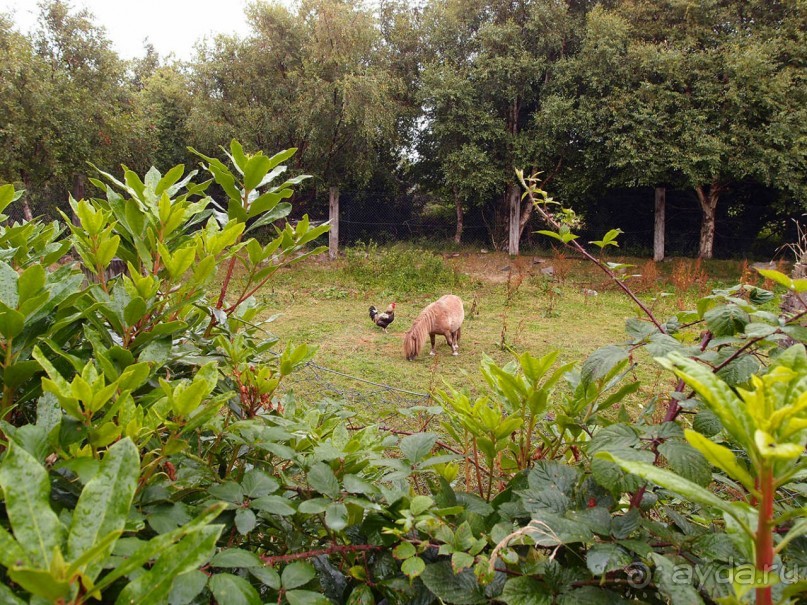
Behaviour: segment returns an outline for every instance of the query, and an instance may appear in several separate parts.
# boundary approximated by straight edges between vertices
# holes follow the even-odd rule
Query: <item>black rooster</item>
[[[394,314],[396,303],[392,302],[382,314],[378,312],[375,306],[370,306],[369,311],[370,318],[375,324],[384,329],[385,334],[387,332],[387,328],[394,320]]]

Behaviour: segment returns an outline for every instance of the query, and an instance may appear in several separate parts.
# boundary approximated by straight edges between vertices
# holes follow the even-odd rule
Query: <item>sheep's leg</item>
[[[435,355],[435,340],[436,336],[434,333],[430,334],[431,348],[430,355],[433,356]]]

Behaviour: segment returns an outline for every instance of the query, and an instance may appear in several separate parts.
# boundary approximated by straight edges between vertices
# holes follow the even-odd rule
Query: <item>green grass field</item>
[[[392,420],[403,409],[419,401],[418,395],[444,386],[444,381],[475,394],[483,393],[485,384],[478,367],[484,354],[503,364],[512,358],[512,352],[529,351],[537,356],[559,348],[561,362],[582,361],[600,345],[625,342],[625,319],[639,315],[639,309],[593,264],[556,255],[510,259],[506,254],[469,251],[441,254],[404,246],[380,248],[371,245],[347,251],[339,260],[331,262],[323,255],[280,270],[259,294],[277,316],[270,329],[282,342],[317,344],[316,371],[302,371],[283,384],[307,401],[328,396],[344,399],[362,421]],[[689,306],[713,286],[737,283],[745,267],[738,261],[710,261],[702,266],[691,260],[673,260],[658,264],[639,259],[612,258],[608,259],[636,265],[627,269],[629,283],[662,320]],[[408,362],[403,357],[402,337],[422,307],[445,293],[455,293],[464,300],[466,316],[458,356],[453,357],[444,339],[438,338],[437,355],[430,358],[427,348],[416,361]],[[630,404],[640,406],[667,385],[669,377],[648,362],[637,369],[643,385]],[[370,304],[383,309],[391,301],[397,302],[396,317],[386,334],[371,322],[368,312]],[[405,427],[408,421],[397,419],[394,424]]]

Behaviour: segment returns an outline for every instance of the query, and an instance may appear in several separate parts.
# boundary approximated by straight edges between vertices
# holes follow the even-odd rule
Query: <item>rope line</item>
[[[312,402],[327,399],[348,402],[352,409],[368,421],[372,418],[377,422],[379,413],[383,414],[395,410],[403,410],[425,404],[430,398],[430,394],[401,388],[356,376],[309,361],[298,371],[289,376],[286,384],[293,389],[297,396]],[[371,416],[367,417],[368,412]]]
[[[390,391],[394,391],[411,395],[423,398],[428,398],[430,394],[406,390],[392,386],[374,382],[369,380],[347,374],[318,364],[313,362],[308,362],[307,365],[323,371],[329,372],[359,382],[379,387],[383,390]]]

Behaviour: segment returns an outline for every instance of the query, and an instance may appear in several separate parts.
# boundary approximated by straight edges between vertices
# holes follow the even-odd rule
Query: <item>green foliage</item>
[[[346,263],[343,271],[364,288],[378,289],[392,295],[400,293],[427,293],[440,292],[458,285],[463,277],[446,264],[440,256],[434,253],[398,246],[391,248],[380,248],[377,244],[372,243],[354,246],[345,250]]]
[[[0,596],[9,603],[121,603],[358,603],[615,602],[621,598],[681,604],[726,598],[741,603],[753,587],[760,603],[772,602],[772,566],[799,564],[804,547],[803,499],[807,355],[801,343],[784,350],[782,340],[803,338],[798,316],[778,316],[768,309],[772,294],[750,285],[718,290],[669,320],[659,321],[646,306],[643,317],[628,319],[626,342],[599,348],[581,363],[559,364],[559,352],[518,353],[505,365],[484,357],[480,369],[487,391],[476,399],[450,384],[435,393],[442,415],[430,431],[396,436],[371,424],[359,428],[340,402],[303,403],[279,390],[285,379],[312,358],[314,346],[288,344],[280,351],[266,333],[265,311],[257,295],[279,268],[322,249],[310,246],[328,227],[277,225],[291,211],[286,201],[300,179],[281,180],[292,149],[272,156],[246,153],[235,140],[224,153],[229,163],[199,153],[211,181],[198,182],[182,168],[96,179],[104,198],[72,201],[78,224],[69,226],[69,242],[80,260],[66,262],[61,226],[32,222],[0,229],[0,346],[5,352],[0,534]],[[377,262],[400,289],[450,286],[457,277],[438,259],[396,251],[389,262],[368,247],[361,260],[349,259],[357,278],[370,280]],[[632,371],[645,349],[678,378],[660,422],[652,400],[641,414],[624,409],[626,397],[641,393]],[[751,584],[680,580],[678,571],[694,562],[754,572]],[[249,236],[257,226],[273,226],[275,236],[262,243]],[[109,270],[114,256],[124,261],[128,271],[114,276]],[[212,181],[225,193],[224,203],[206,195]],[[653,576],[652,583],[636,582],[630,572],[640,569]],[[13,189],[1,188],[0,206],[19,197]],[[617,236],[616,229],[602,239],[603,248]],[[775,594],[785,600],[795,584]]]
[[[777,558],[787,561],[787,549],[793,540],[802,537],[807,529],[801,522],[793,525],[777,540],[773,540],[777,527],[799,513],[796,509],[776,510],[789,483],[802,481],[805,446],[807,442],[807,398],[805,394],[807,355],[803,345],[796,345],[787,350],[764,375],[752,379],[753,389],[734,391],[710,371],[694,361],[672,355],[663,361],[696,391],[706,406],[722,420],[729,443],[738,447],[746,463],[740,462],[732,450],[693,430],[686,429],[686,440],[724,474],[725,480],[738,482],[748,494],[747,499],[730,502],[699,486],[672,464],[670,470],[635,461],[626,460],[607,452],[597,454],[598,458],[615,462],[625,470],[648,480],[708,509],[721,510],[727,527],[737,527],[733,538],[743,553],[755,553],[757,602],[771,602],[770,587],[780,581],[775,565]]]
[[[68,222],[72,238],[59,242],[62,228],[37,222],[1,227],[0,238],[4,252],[0,274],[4,391],[2,414],[7,447],[0,471],[9,530],[3,530],[7,576],[23,590],[47,599],[77,602],[110,591],[121,602],[164,602],[173,590],[189,590],[196,582],[174,586],[174,578],[186,578],[212,556],[224,525],[209,525],[226,507],[227,498],[204,498],[168,505],[171,491],[165,482],[206,459],[211,463],[233,446],[226,440],[208,438],[220,426],[241,427],[221,414],[252,417],[280,404],[271,398],[280,380],[311,358],[311,347],[289,347],[276,358],[262,359],[274,342],[263,343],[252,296],[280,266],[320,251],[305,247],[328,227],[310,228],[307,220],[277,229],[275,239],[263,246],[243,233],[286,216],[290,206],[280,203],[301,178],[272,183],[286,168],[279,164],[294,153],[293,149],[271,157],[245,154],[234,140],[229,153],[238,176],[218,160],[207,158],[209,170],[231,197],[226,211],[211,210],[212,199],[203,195],[210,181],[198,184],[179,165],[164,175],[152,168],[143,179],[126,168],[122,181],[105,172],[95,183],[107,196],[103,199],[70,201],[79,224]],[[218,265],[243,268],[247,276],[242,292],[230,293],[225,282],[216,301],[205,302]],[[249,483],[249,473],[243,481],[261,511],[278,505],[265,499],[280,485],[267,478]],[[55,461],[60,489],[76,495],[55,507],[48,470],[42,466],[43,459]],[[84,271],[63,263],[62,257],[72,244]],[[107,270],[115,257],[125,261],[127,272],[113,276]],[[243,534],[252,531],[250,515],[241,513],[236,520]],[[0,193],[4,207],[20,196],[8,185]],[[189,487],[203,479],[212,488],[210,472],[190,478]]]
[[[214,507],[178,531],[143,542],[130,554],[126,562],[116,566],[112,554],[126,525],[140,472],[139,455],[134,443],[127,438],[108,448],[94,477],[86,483],[79,496],[68,528],[51,508],[49,472],[21,446],[11,444],[0,466],[0,483],[13,536],[1,529],[4,554],[1,563],[7,570],[9,579],[31,594],[51,602],[76,602],[81,591],[98,595],[115,580],[139,568],[148,560],[154,559],[154,568],[125,585],[121,594],[129,597],[160,602],[168,596],[172,577],[154,573],[158,569],[184,573],[206,562],[223,526],[208,524],[223,507]],[[110,565],[115,569],[98,578],[101,571]]]

